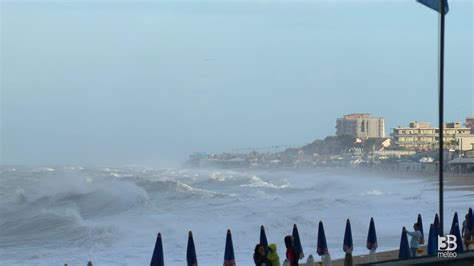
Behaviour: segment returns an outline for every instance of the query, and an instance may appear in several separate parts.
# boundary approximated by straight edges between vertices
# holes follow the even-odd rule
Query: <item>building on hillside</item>
[[[472,149],[474,146],[474,134],[471,134],[467,136],[457,136],[455,137],[457,145],[458,145],[458,150],[463,151]]]
[[[341,118],[338,118],[336,122],[336,136],[349,135],[355,138],[367,139],[370,138],[381,138],[385,137],[384,118],[380,117],[371,117],[370,114],[364,113],[357,113],[353,114],[345,115]]]
[[[468,117],[467,116],[465,125],[466,127],[471,129],[471,134],[474,134],[474,116],[470,116],[472,117]]]
[[[373,152],[373,156],[374,154],[378,159],[382,160],[390,158],[400,158],[412,156],[416,154],[416,152],[415,151],[411,151],[393,150],[379,150],[381,151],[377,151]]]
[[[368,151],[380,151],[384,150],[388,148],[392,145],[392,139],[390,138],[373,138],[367,141],[366,140],[366,144]]]
[[[438,133],[439,135],[439,128],[432,127],[430,123],[426,122],[415,122],[409,122],[409,127],[399,127],[393,129],[392,137],[394,140],[394,144],[403,149],[421,151],[429,151],[437,148],[439,140]],[[460,122],[453,122],[449,123],[445,123],[443,129],[444,136],[443,137],[445,148],[449,148],[457,150],[462,150],[469,149],[474,139],[474,135],[469,131],[472,129],[463,127]]]

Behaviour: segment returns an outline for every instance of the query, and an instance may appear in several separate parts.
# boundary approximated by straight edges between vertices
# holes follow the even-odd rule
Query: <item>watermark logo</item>
[[[443,258],[453,258],[457,257],[457,253],[453,251],[455,251],[457,247],[457,239],[455,235],[449,235],[449,234],[445,236],[438,236],[438,257]]]

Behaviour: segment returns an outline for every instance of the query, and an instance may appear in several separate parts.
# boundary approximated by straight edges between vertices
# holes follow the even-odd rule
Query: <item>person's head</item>
[[[257,244],[255,247],[255,255],[261,256],[265,256],[265,249],[264,245],[260,244]]]
[[[276,244],[272,243],[273,244],[270,244],[268,248],[269,248],[269,252],[272,253],[276,253],[277,249],[277,248]]]
[[[418,231],[419,229],[420,228],[418,223],[414,223],[413,228],[416,232],[417,229]]]
[[[92,262],[90,261],[88,261],[87,266],[93,266]]]
[[[293,248],[293,237],[290,235],[286,235],[288,236],[285,236],[284,240],[286,248]]]

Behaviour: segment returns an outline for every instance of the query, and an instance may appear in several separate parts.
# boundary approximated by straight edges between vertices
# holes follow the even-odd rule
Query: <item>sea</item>
[[[252,265],[253,248],[259,241],[260,226],[264,225],[268,241],[277,245],[280,258],[284,258],[284,237],[292,232],[293,225],[297,224],[306,260],[309,254],[320,260],[316,253],[318,222],[323,222],[330,253],[333,259],[343,257],[343,241],[346,219],[350,219],[354,242],[354,255],[367,254],[366,242],[370,218],[374,218],[378,240],[378,251],[398,249],[402,227],[411,228],[419,213],[423,216],[425,235],[438,209],[438,186],[436,177],[413,176],[342,171],[331,169],[313,169],[304,171],[282,170],[157,169],[141,167],[121,167],[117,168],[69,166],[41,167],[4,167],[0,171],[0,265],[86,265],[89,260],[96,265],[146,265],[150,263],[157,234],[162,234],[166,265],[185,265],[188,231],[193,233],[199,265],[212,266],[223,265],[226,230],[231,229],[237,265]],[[445,190],[445,231],[449,230],[454,212],[458,211],[461,221],[468,209],[474,205],[474,180],[472,185],[455,186]]]

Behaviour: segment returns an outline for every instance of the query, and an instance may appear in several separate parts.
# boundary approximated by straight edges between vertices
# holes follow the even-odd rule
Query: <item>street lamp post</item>
[[[443,121],[444,113],[444,62],[445,16],[449,9],[448,5],[447,0],[416,0],[420,3],[426,6],[439,12],[439,79],[438,83],[439,87],[438,93],[439,117],[439,130],[438,134],[439,142],[439,212],[440,226],[439,231],[441,235],[444,235],[444,207],[443,209],[444,201],[443,195],[444,169],[444,141],[443,137],[444,133],[444,125]]]

